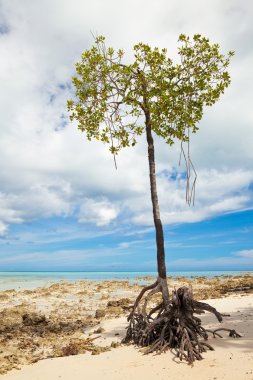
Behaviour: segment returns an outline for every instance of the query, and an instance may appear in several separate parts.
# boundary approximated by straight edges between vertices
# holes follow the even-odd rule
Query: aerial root
[[[144,288],[137,298],[128,319],[129,323],[125,337],[123,341],[125,343],[132,342],[139,346],[147,347],[145,354],[157,352],[155,353],[159,354],[171,348],[180,360],[185,360],[190,364],[197,360],[203,359],[202,355],[207,349],[214,350],[212,346],[206,342],[208,339],[208,333],[210,333],[215,337],[222,337],[218,332],[225,331],[229,332],[229,336],[235,338],[240,336],[235,330],[220,328],[212,331],[204,328],[201,324],[201,319],[193,314],[201,314],[207,311],[215,315],[220,323],[223,319],[221,314],[213,307],[205,303],[193,300],[191,289],[184,287],[173,291],[172,298],[162,302],[147,312],[147,306],[148,302],[153,295],[159,292],[164,296],[165,292],[162,291],[165,282],[160,282],[159,279],[151,285]],[[145,293],[144,302],[140,309],[139,305]]]

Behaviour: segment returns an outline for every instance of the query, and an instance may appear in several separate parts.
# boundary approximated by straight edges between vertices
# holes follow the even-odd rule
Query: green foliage
[[[94,138],[109,144],[111,153],[116,154],[121,148],[136,144],[137,136],[142,134],[145,129],[145,120],[150,119],[152,130],[159,136],[165,139],[166,143],[172,144],[176,138],[182,141],[187,141],[189,128],[193,132],[197,131],[199,122],[203,114],[203,107],[214,105],[231,81],[227,68],[233,52],[229,52],[227,56],[220,54],[218,44],[211,45],[208,39],[196,34],[192,39],[182,34],[179,38],[180,45],[179,49],[180,63],[175,65],[169,57],[168,59],[166,49],[151,48],[148,44],[140,43],[134,46],[134,63],[127,65],[122,63],[124,51],[106,47],[105,38],[101,36],[97,37],[91,49],[84,52],[81,57],[81,61],[76,64],[76,76],[72,78],[76,91],[76,99],[67,101],[71,120],[76,119],[80,130],[85,133],[89,140]]]

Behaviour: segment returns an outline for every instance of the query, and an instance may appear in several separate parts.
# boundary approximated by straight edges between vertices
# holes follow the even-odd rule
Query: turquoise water
[[[93,280],[99,281],[106,280],[128,280],[132,281],[136,278],[149,276],[153,277],[157,277],[157,272],[0,272],[0,290],[17,289],[29,289],[41,286],[46,286],[56,282],[62,281]],[[243,275],[247,273],[253,275],[253,271],[179,271],[175,272],[168,272],[168,276],[175,277],[187,277],[187,278],[204,276],[210,278],[217,276],[228,275]]]

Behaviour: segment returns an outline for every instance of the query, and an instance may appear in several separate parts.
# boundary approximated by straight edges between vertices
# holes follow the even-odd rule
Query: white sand
[[[191,367],[184,362],[179,362],[170,351],[160,355],[144,355],[136,348],[132,346],[115,348],[108,352],[93,356],[89,353],[75,356],[43,360],[33,365],[25,366],[20,371],[14,370],[2,376],[0,380],[86,380],[135,380],[139,379],[152,380],[174,380],[183,379],[206,380],[224,379],[231,380],[253,380],[253,295],[247,296],[233,296],[221,299],[205,301],[216,307],[221,313],[230,313],[232,317],[227,317],[221,326],[216,320],[214,316],[207,314],[202,317],[204,325],[213,328],[223,327],[232,328],[243,334],[243,338],[235,339],[227,337],[227,333],[223,333],[224,339],[210,338],[210,342],[216,350],[204,353],[204,360],[196,362]],[[96,342],[100,344],[110,344],[110,342],[119,340],[123,337],[126,324],[125,317],[102,322],[101,326],[106,330]],[[116,332],[121,335],[115,336]]]

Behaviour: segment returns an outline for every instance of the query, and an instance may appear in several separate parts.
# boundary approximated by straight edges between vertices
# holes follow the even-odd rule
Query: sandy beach
[[[221,327],[234,329],[243,336],[237,339],[232,338],[224,331],[222,339],[210,337],[209,341],[215,350],[203,354],[204,359],[196,362],[191,366],[179,361],[173,352],[169,351],[160,355],[144,355],[140,349],[131,345],[127,346],[120,343],[124,335],[127,324],[126,317],[135,298],[142,286],[143,279],[137,279],[131,283],[127,281],[78,281],[73,283],[63,282],[31,290],[9,290],[0,292],[0,313],[2,323],[0,329],[0,359],[1,379],[6,380],[49,380],[58,379],[65,380],[86,378],[112,380],[144,378],[150,380],[155,378],[164,379],[230,379],[253,379],[253,276],[235,277],[225,276],[211,279],[204,278],[184,279],[186,278],[169,279],[170,288],[176,286],[191,285],[196,299],[203,299],[222,313],[230,314],[220,325],[213,315],[207,313],[201,317],[204,326],[211,329]]]

